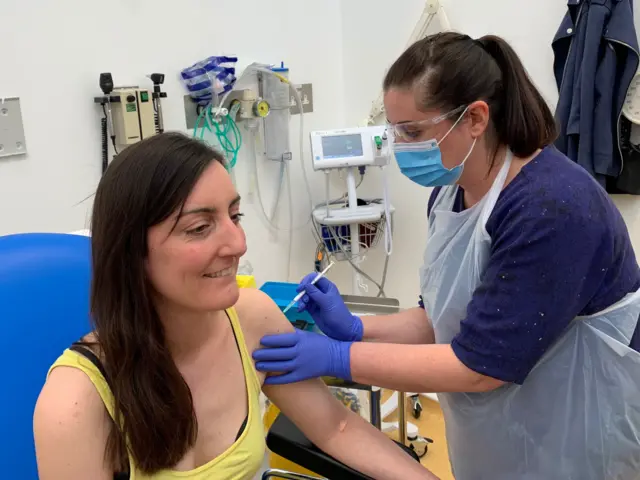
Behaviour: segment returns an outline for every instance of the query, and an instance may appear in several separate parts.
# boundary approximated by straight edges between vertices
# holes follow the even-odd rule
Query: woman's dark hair
[[[478,100],[484,100],[489,106],[490,112],[489,139],[497,150],[499,145],[508,145],[516,156],[528,157],[538,149],[554,142],[557,135],[555,119],[547,104],[530,79],[517,54],[504,39],[490,34],[475,41],[468,36],[452,32],[445,32],[426,37],[411,45],[393,64],[385,77],[383,87],[385,92],[391,88],[415,88],[416,100],[420,110],[438,109],[445,113]]]
[[[91,225],[92,259],[92,279],[90,297],[91,314],[99,352],[102,357],[108,382],[115,400],[115,422],[109,434],[105,456],[116,470],[128,469],[127,450],[132,456],[138,469],[148,474],[174,466],[194,443],[197,435],[197,424],[190,390],[175,364],[167,347],[164,330],[152,300],[153,289],[145,273],[148,229],[161,222],[180,209],[203,172],[213,162],[224,164],[224,158],[202,142],[178,133],[162,133],[128,147],[113,160],[100,180],[95,197]]]

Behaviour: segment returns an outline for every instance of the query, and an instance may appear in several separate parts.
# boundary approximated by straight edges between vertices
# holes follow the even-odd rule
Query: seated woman
[[[177,133],[163,133],[129,147],[114,160],[100,181],[93,206],[91,312],[94,332],[62,353],[52,367],[37,403],[34,416],[34,432],[40,480],[187,479],[252,479],[264,461],[265,435],[258,397],[261,389],[319,448],[353,468],[377,479],[436,478],[383,434],[338,402],[319,379],[281,386],[263,386],[265,375],[255,370],[250,356],[263,335],[293,330],[291,325],[271,299],[258,290],[238,289],[235,277],[239,259],[246,251],[245,235],[240,224],[240,199],[218,153],[202,143]]]

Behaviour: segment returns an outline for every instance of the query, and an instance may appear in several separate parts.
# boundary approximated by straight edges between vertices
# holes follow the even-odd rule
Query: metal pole
[[[399,441],[402,445],[406,445],[407,439],[407,434],[406,411],[406,392],[398,392],[398,423]]]
[[[381,416],[381,389],[372,385],[370,393],[370,421],[377,429],[381,430],[382,421]]]

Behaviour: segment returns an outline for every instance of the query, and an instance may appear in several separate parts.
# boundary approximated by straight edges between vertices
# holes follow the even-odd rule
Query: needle
[[[295,297],[287,306],[283,311],[284,314],[291,308],[306,294],[306,290],[303,290],[295,296]],[[326,268],[317,274],[315,278],[311,281],[311,285],[313,285],[323,277],[324,277],[328,270],[333,266],[334,262],[331,262]]]

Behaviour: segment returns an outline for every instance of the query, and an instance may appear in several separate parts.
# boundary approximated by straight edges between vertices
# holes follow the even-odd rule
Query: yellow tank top
[[[129,457],[130,473],[130,480],[211,480],[245,480],[252,479],[262,465],[266,448],[264,427],[260,414],[259,400],[261,385],[248,352],[235,308],[227,311],[239,348],[242,361],[248,400],[248,414],[246,426],[235,442],[222,454],[196,469],[188,471],[164,470],[150,476],[144,474],[137,469],[131,457]],[[67,349],[63,353],[50,368],[49,373],[58,366],[63,366],[77,368],[83,371],[93,383],[112,418],[113,418],[113,396],[104,378],[96,366],[89,360],[77,352]]]

